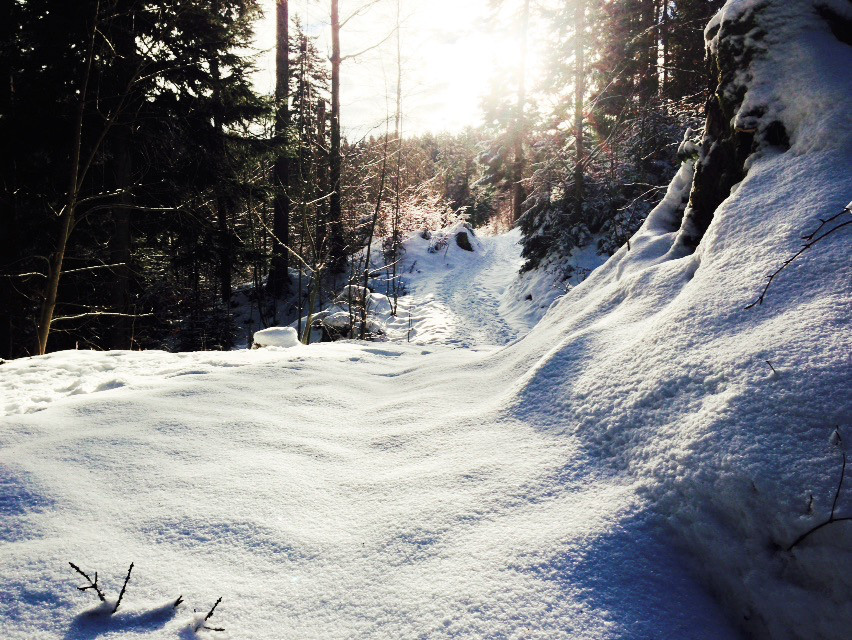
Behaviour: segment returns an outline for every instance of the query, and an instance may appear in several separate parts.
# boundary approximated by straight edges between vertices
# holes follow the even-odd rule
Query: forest
[[[350,64],[338,46],[349,16],[371,9],[370,3],[348,3],[342,16],[336,0],[323,4],[336,48],[323,52],[283,1],[269,7],[256,0],[81,0],[70,3],[2,0],[1,138],[4,142],[0,210],[0,357],[10,358],[67,348],[200,350],[229,349],[245,338],[246,327],[236,326],[234,293],[242,292],[264,327],[310,317],[347,285],[363,281],[369,245],[379,238],[390,293],[398,295],[402,242],[411,232],[442,228],[457,220],[491,230],[521,227],[525,271],[548,268],[566,280],[576,268],[564,259],[589,245],[606,258],[628,241],[663,195],[680,162],[681,138],[697,135],[709,90],[705,72],[703,26],[722,4],[721,0],[594,0],[554,3],[506,0],[492,3],[496,15],[522,29],[522,41],[547,40],[546,78],[534,84],[527,78],[524,46],[513,68],[495,70],[493,89],[482,101],[482,124],[459,133],[401,134],[405,103],[403,67],[384,129],[360,139],[347,139],[339,82]],[[261,10],[276,11],[277,31],[275,94],[263,95],[252,80],[259,56],[248,54]]]

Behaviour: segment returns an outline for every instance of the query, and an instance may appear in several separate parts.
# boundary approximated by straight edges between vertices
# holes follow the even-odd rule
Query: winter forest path
[[[523,263],[519,230],[514,230],[501,235],[471,237],[473,252],[460,249],[451,235],[446,249],[429,254],[426,250],[428,242],[409,244],[403,264],[403,279],[409,295],[402,299],[403,309],[399,318],[407,324],[407,311],[411,309],[412,327],[411,342],[417,344],[436,344],[467,348],[502,346],[526,334],[532,326],[503,313],[501,302]]]

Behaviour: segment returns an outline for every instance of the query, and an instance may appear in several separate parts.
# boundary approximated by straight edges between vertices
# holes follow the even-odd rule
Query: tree
[[[523,182],[525,166],[524,149],[524,141],[526,129],[525,113],[526,103],[526,77],[528,36],[530,16],[530,0],[524,0],[521,15],[521,53],[518,67],[517,98],[513,147],[514,151],[512,202],[512,222],[519,220],[523,212],[523,204],[526,198]]]
[[[290,158],[289,139],[290,111],[289,107],[290,91],[290,46],[288,4],[287,0],[276,0],[276,91],[275,134],[279,151],[273,168],[273,180],[275,189],[273,233],[273,250],[269,278],[269,289],[274,297],[279,298],[290,289],[289,267],[290,221]]]

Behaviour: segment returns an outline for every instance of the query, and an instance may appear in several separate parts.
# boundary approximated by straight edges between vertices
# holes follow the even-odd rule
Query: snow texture
[[[516,235],[476,239],[475,252],[410,250],[418,330],[412,341],[324,343],[296,349],[263,349],[218,353],[63,352],[0,364],[0,609],[0,636],[13,640],[52,638],[439,638],[714,639],[753,637],[841,640],[852,627],[852,521],[834,522],[788,550],[793,541],[828,518],[840,479],[841,456],[835,428],[852,443],[849,226],[806,251],[774,280],[762,304],[749,309],[770,274],[801,247],[801,238],[849,202],[852,139],[848,103],[852,57],[809,2],[729,2],[718,22],[752,9],[768,36],[766,53],[748,63],[755,94],[746,98],[782,121],[790,137],[790,150],[764,149],[750,158],[746,177],[720,207],[694,253],[679,243],[678,213],[692,182],[692,166],[685,163],[662,202],[626,247],[556,302],[527,336],[521,322],[501,310],[500,293],[519,264]],[[118,614],[107,617],[67,564],[69,560],[94,573],[109,598],[116,597],[130,561],[137,563]],[[226,632],[192,630],[219,595],[224,597],[212,620]],[[852,485],[847,481],[837,500],[837,515],[852,516]],[[454,348],[508,343],[502,350]]]

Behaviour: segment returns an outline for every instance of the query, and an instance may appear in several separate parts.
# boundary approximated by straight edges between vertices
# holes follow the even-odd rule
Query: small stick
[[[98,586],[97,581],[98,575],[96,571],[94,581],[74,563],[70,562],[68,563],[74,570],[85,578],[89,583],[89,585],[84,587],[77,587],[81,592],[90,589],[94,589],[100,601],[105,603],[106,599],[105,596]]]
[[[206,621],[210,619],[213,615],[215,610],[220,602],[222,601],[222,597],[219,597],[205,617],[203,621],[196,626],[195,630],[203,629],[213,631],[224,631],[224,628],[209,627],[205,625]]]
[[[798,537],[787,549],[788,553],[790,551],[809,536],[819,530],[835,522],[852,521],[852,516],[842,517],[836,517],[835,514],[837,505],[842,489],[845,477],[847,462],[847,455],[843,445],[843,441],[839,429],[835,429],[835,433],[837,440],[837,445],[841,448],[842,460],[841,472],[838,485],[835,494],[829,518],[824,522],[815,526]]]
[[[126,589],[132,570],[134,566],[134,562],[130,564],[126,577],[120,592],[118,599],[112,612],[114,615],[119,607]]]
[[[183,602],[183,598],[181,594],[174,603],[172,608],[176,608]]]
[[[778,375],[777,371],[775,369],[772,364],[769,360],[764,361],[766,362],[772,371],[776,376]]]
[[[826,224],[838,218],[844,213],[848,213],[852,214],[852,208],[846,207],[842,211],[826,220],[821,220],[821,224],[810,234],[802,237],[806,242],[793,256],[784,261],[778,269],[767,277],[767,282],[757,299],[745,307],[746,310],[763,304],[764,299],[774,279],[787,267],[808,249],[823,239],[842,228],[848,225],[852,224],[852,220],[848,220],[840,223],[828,230],[817,236],[817,232],[823,228]]]

